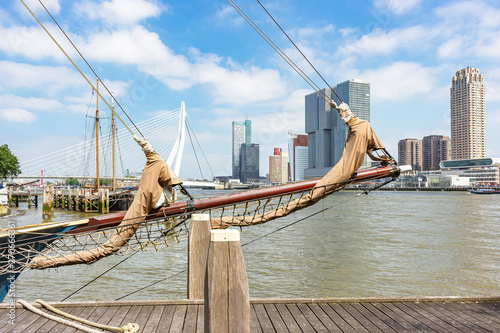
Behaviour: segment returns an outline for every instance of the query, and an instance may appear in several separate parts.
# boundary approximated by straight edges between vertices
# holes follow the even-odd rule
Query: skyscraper
[[[328,102],[320,94],[314,93],[305,97],[305,129],[308,136],[308,168],[305,172],[305,178],[311,178],[323,176],[339,161],[342,156],[348,132],[348,127],[338,114],[336,110],[331,108]],[[337,84],[333,89],[342,100],[348,104],[356,117],[365,120],[370,121],[370,83],[358,79],[354,79]],[[326,96],[333,98],[338,105],[340,102],[329,88],[322,89]]]
[[[252,144],[243,143],[241,146],[240,165],[240,176],[238,177],[241,181],[245,183],[252,182],[258,182],[259,180],[259,144],[252,143]]]
[[[486,154],[485,106],[485,89],[483,75],[479,73],[479,70],[471,67],[466,68],[456,72],[456,76],[453,77],[450,91],[451,117],[451,160],[462,159],[484,158]]]
[[[409,139],[403,139],[398,142],[398,164],[403,165],[411,165],[413,171],[422,171],[422,140],[407,138]]]
[[[233,121],[232,126],[232,142],[233,146],[232,155],[232,177],[236,179],[240,179],[240,165],[241,145],[245,143],[247,144],[251,144],[251,120],[248,119],[243,122],[239,122]]]
[[[288,133],[288,150],[289,154],[290,174],[290,181],[297,181],[304,180],[304,170],[308,168],[308,136],[305,134],[301,134],[290,131]]]
[[[288,181],[288,154],[283,152],[281,148],[274,148],[274,155],[269,155],[269,182],[284,184]]]
[[[423,138],[422,143],[422,157],[423,171],[439,170],[441,161],[450,160],[450,141],[449,137],[441,135],[431,135]]]

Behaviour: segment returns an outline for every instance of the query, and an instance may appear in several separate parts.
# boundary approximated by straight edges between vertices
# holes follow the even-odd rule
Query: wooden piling
[[[205,278],[207,259],[210,242],[210,228],[211,230],[209,214],[192,214],[189,228],[188,249],[188,299],[192,300],[197,299],[204,300],[204,288]]]
[[[53,185],[44,185],[43,190],[43,202],[42,215],[43,219],[50,218],[54,215],[54,190]]]
[[[250,333],[250,311],[249,292],[247,276],[240,241],[240,234],[238,230],[232,229],[227,229],[223,230],[212,230],[211,235],[205,280],[204,303],[204,331],[210,333]]]

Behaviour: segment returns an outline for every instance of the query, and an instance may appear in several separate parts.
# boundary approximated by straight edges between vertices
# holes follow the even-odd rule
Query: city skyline
[[[259,144],[262,152],[271,152],[273,147],[286,147],[288,130],[304,133],[304,96],[314,92],[226,2],[176,2],[139,0],[126,2],[85,0],[66,1],[52,0],[46,5],[136,124],[167,110],[175,110],[185,100],[189,122],[203,147],[215,175],[232,174],[231,121],[248,117],[254,121],[253,142]],[[356,2],[334,1],[325,3],[320,12],[314,2],[284,1],[267,5],[268,9],[331,85],[354,77],[371,83],[371,123],[389,152],[395,156],[400,138],[442,134],[450,137],[450,80],[458,69],[470,67],[479,69],[485,79],[487,137],[486,156],[500,156],[500,133],[489,129],[500,126],[500,23],[500,5],[494,0],[462,1],[425,1],[361,0]],[[22,162],[85,141],[86,118],[96,110],[89,102],[93,91],[18,1],[3,1],[0,5],[0,127],[0,144],[6,143]],[[325,86],[256,3],[245,3],[241,7],[321,87]],[[94,81],[92,74],[36,1],[27,1],[33,10],[89,78]],[[182,179],[201,176],[194,156],[187,143],[180,175]],[[260,159],[261,174],[267,174],[267,159]],[[209,168],[203,164],[204,174],[211,174]],[[103,110],[103,117],[109,117],[109,110]]]

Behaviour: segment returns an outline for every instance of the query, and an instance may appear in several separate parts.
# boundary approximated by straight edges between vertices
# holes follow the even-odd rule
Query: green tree
[[[0,174],[1,178],[15,177],[21,173],[20,165],[18,160],[16,156],[12,154],[12,153],[6,144],[0,146]]]
[[[74,178],[69,178],[65,180],[65,185],[79,185],[79,183],[78,179]]]

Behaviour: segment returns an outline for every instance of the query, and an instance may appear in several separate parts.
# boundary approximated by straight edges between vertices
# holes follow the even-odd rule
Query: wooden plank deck
[[[301,299],[261,299],[251,300],[251,332],[381,332],[500,332],[500,297],[468,298],[399,298],[389,299],[377,298],[347,299],[343,298]],[[203,301],[161,301],[50,303],[55,307],[82,318],[112,326],[122,326],[130,322],[139,324],[141,333],[186,332],[196,333],[203,332]],[[9,315],[13,310],[5,303],[0,305],[0,333],[39,333],[43,332],[80,333],[81,331],[42,317],[18,306],[15,310],[15,326],[9,323]]]

